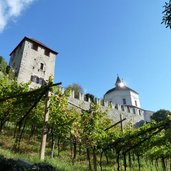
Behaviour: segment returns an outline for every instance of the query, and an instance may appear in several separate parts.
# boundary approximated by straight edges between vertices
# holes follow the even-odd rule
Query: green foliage
[[[107,119],[107,113],[101,111],[100,106],[93,103],[92,103],[89,111],[86,111],[81,114],[81,121],[82,135],[81,133],[82,140],[84,143],[86,147],[95,147],[97,146],[102,142],[100,141],[106,137],[106,133],[105,129],[111,121],[108,117]]]
[[[85,95],[85,99],[88,101],[89,98],[91,102],[95,103],[95,98],[93,94],[88,93],[86,94]]]
[[[9,66],[7,66],[6,69],[6,73],[8,76],[10,80],[11,78],[11,80],[15,78],[15,72],[13,68]]]
[[[83,88],[78,84],[74,83],[70,85],[66,88],[66,90],[70,90],[74,91],[75,95],[75,98],[79,98],[79,93],[84,93]]]
[[[166,25],[166,29],[167,27],[171,28],[171,1],[169,0],[169,2],[165,2],[163,14],[165,14],[163,16],[162,23]]]
[[[90,109],[86,110],[79,106],[78,107],[69,105],[68,100],[71,88],[62,93],[60,87],[53,87],[49,89],[51,93],[49,111],[50,111],[47,134],[48,134],[47,144],[48,150],[47,154],[52,153],[55,158],[54,152],[58,151],[58,156],[63,157],[63,151],[67,150],[67,158],[73,161],[83,160],[86,166],[86,157],[89,162],[89,170],[93,162],[93,169],[95,170],[105,164],[114,166],[113,163],[117,164],[122,163],[126,168],[127,166],[125,158],[129,158],[129,167],[131,168],[131,163],[135,161],[130,158],[135,155],[138,160],[139,167],[141,167],[139,158],[145,158],[149,160],[161,160],[163,163],[165,159],[169,159],[171,152],[171,120],[170,111],[164,110],[159,110],[152,116],[153,122],[146,124],[139,128],[135,129],[129,125],[125,126],[123,131],[120,125],[111,126],[114,124],[112,120],[106,116],[108,111],[102,110],[101,106],[95,103],[91,103]],[[36,90],[29,90],[29,84],[19,84],[14,80],[9,79],[9,75],[0,77],[0,126],[1,136],[4,132],[8,133],[8,129],[15,135],[12,142],[22,141],[31,142],[32,139],[35,139],[37,143],[33,144],[34,148],[39,149],[38,144],[40,144],[40,136],[43,125],[45,105],[45,92],[50,88],[46,85]],[[106,164],[102,158],[105,153]],[[57,151],[56,148],[55,143],[57,143]]]
[[[72,120],[69,115],[68,109],[68,99],[69,93],[67,89],[64,93],[64,94],[61,92],[59,87],[55,87],[53,90],[53,93],[51,94],[50,101],[50,112],[49,125],[52,130],[55,137],[59,139],[64,138],[66,138],[70,127],[70,123]]]
[[[151,119],[157,122],[165,121],[169,115],[170,116],[171,116],[171,112],[168,110],[161,109],[157,111],[158,112],[153,113],[153,116],[152,114]]]
[[[7,64],[5,60],[1,55],[0,57],[0,71],[4,74],[6,74],[6,70]]]

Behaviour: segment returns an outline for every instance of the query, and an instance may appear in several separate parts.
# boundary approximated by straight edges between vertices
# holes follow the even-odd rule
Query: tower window
[[[37,77],[32,75],[31,77],[31,81],[36,83]]]
[[[39,84],[42,85],[45,83],[44,79],[43,78],[39,78]]]
[[[122,104],[121,107],[122,111],[124,111],[124,106]]]
[[[40,63],[40,69],[43,70],[44,66],[44,64],[42,63]]]
[[[43,78],[39,78],[39,77],[34,75],[34,77],[32,74],[31,79],[31,81],[38,84],[42,85],[45,84],[45,80]]]
[[[50,52],[49,49],[45,49],[44,55],[45,54],[46,56],[50,56]]]
[[[123,102],[123,104],[126,105],[126,99],[124,97]]]
[[[135,99],[135,106],[137,106],[137,101]]]
[[[36,77],[36,83],[39,83],[39,77]]]
[[[38,44],[34,43],[32,45],[32,49],[36,50],[37,52],[38,48]]]

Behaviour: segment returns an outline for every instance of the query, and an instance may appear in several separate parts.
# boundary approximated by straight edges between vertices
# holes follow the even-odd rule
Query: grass
[[[28,161],[31,163],[34,163],[41,162],[39,158],[39,151],[40,143],[35,139],[31,141],[29,141],[26,139],[22,139],[21,144],[21,148],[20,153],[16,153],[11,150],[12,146],[13,146],[14,142],[13,136],[8,133],[9,134],[5,133],[4,134],[0,134],[0,155],[2,155],[7,158],[20,159]],[[61,151],[60,156],[60,157],[55,156],[54,159],[50,158],[50,149],[47,143],[46,153],[46,157],[44,162],[51,164],[56,168],[57,168],[57,171],[87,171],[88,169],[88,163],[86,159],[86,155],[84,154],[80,156],[78,156],[77,160],[73,165],[73,163],[70,156],[70,150],[68,149]],[[103,171],[117,171],[117,165],[114,158],[111,158],[109,164],[106,164],[106,161],[104,156],[103,158]],[[154,171],[156,170],[155,165],[148,162],[146,164],[145,160],[141,159],[141,171]],[[126,170],[131,171],[139,171],[137,162],[135,160],[132,168],[129,168]],[[158,170],[162,171],[162,168],[160,163]],[[124,170],[123,164],[121,162],[121,170]],[[98,171],[100,170],[99,163],[98,164]],[[99,156],[97,156],[98,158],[98,162],[99,160]]]

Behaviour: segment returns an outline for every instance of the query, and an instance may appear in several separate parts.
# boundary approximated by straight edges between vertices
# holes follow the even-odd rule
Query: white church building
[[[117,104],[129,106],[134,106],[138,108],[141,108],[140,104],[139,95],[136,91],[126,86],[124,82],[119,77],[118,75],[117,77],[117,81],[116,79],[115,87],[107,91],[104,96],[104,100],[110,102],[114,104]]]

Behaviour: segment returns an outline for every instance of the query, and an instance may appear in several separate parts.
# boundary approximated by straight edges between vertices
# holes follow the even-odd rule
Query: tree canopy
[[[163,14],[165,15],[163,15],[162,24],[165,24],[167,29],[168,26],[171,30],[171,1],[169,0],[169,2],[165,2],[165,5],[163,6],[164,8]]]
[[[4,74],[6,74],[6,70],[7,64],[5,60],[1,55],[0,57],[0,71]]]
[[[169,115],[170,116],[171,116],[171,112],[168,110],[161,109],[157,111],[158,112],[153,113],[153,116],[152,114],[151,119],[156,121],[157,122],[165,121]]]
[[[84,93],[84,91],[82,87],[78,84],[76,83],[72,83],[74,84],[70,84],[66,89],[66,90],[70,90],[74,91],[75,95],[75,98],[79,98],[79,93]]]

